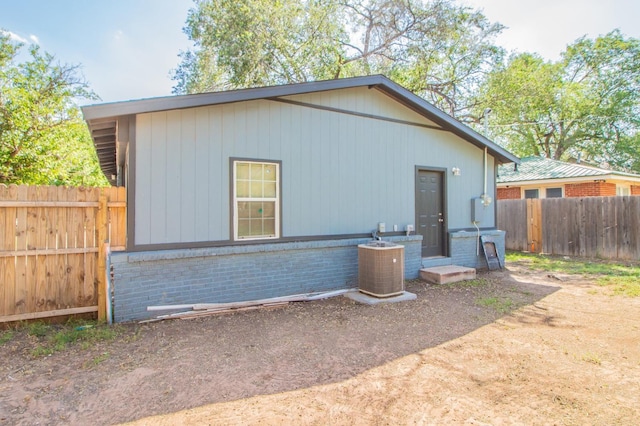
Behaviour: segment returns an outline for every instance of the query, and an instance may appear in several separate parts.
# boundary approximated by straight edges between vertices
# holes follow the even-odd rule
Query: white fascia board
[[[559,184],[565,184],[591,182],[605,180],[611,183],[624,182],[633,182],[640,183],[640,177],[628,176],[612,174],[608,174],[604,175],[600,175],[554,179],[545,179],[524,181],[498,182],[496,187],[507,187],[528,186],[537,185],[551,186]]]

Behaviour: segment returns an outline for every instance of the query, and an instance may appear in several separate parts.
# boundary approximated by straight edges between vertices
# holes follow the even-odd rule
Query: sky
[[[0,28],[11,33],[12,37],[28,44],[36,43],[63,63],[81,65],[82,74],[103,102],[110,102],[170,95],[175,82],[171,78],[171,72],[180,62],[178,53],[190,48],[192,44],[182,30],[189,10],[193,5],[193,0],[0,0]],[[463,4],[482,10],[490,22],[499,22],[507,27],[496,41],[509,51],[535,52],[550,60],[556,60],[567,45],[584,35],[592,38],[618,28],[628,37],[640,38],[640,0],[531,0],[526,2],[518,0],[458,0]]]

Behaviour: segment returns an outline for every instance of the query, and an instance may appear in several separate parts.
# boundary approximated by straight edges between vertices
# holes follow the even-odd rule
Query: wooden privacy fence
[[[122,187],[98,188],[0,185],[0,323],[81,313],[98,312],[100,318],[105,318],[106,300],[105,286],[106,274],[106,250],[124,250],[126,242],[126,189]]]
[[[614,259],[640,259],[640,196],[618,196],[613,197],[558,198],[544,199],[512,200],[499,200],[497,204],[499,228],[506,231],[506,249],[582,257],[594,257]]]

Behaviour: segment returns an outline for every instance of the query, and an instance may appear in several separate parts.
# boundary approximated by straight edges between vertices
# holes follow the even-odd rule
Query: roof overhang
[[[612,183],[636,183],[640,184],[640,177],[624,176],[613,174],[604,174],[602,175],[583,176],[564,178],[515,181],[501,182],[497,182],[497,187],[537,186],[543,186],[563,184],[606,181]]]
[[[387,78],[381,75],[368,76],[303,83],[187,95],[171,96],[92,105],[82,107],[83,115],[89,126],[103,171],[108,179],[117,172],[118,165],[116,156],[117,124],[119,117],[138,114],[264,99],[277,98],[287,96],[358,87],[367,87],[376,89],[449,131],[482,149],[487,149],[488,153],[497,159],[499,163],[521,163],[517,157],[464,124],[453,118],[425,100]]]
[[[108,118],[103,118],[87,121],[90,133],[94,143],[101,169],[110,183],[115,185],[118,165],[116,156],[118,121],[116,117],[110,117]]]

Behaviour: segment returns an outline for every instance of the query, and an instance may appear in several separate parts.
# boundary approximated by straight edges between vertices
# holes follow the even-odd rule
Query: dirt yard
[[[640,299],[609,295],[607,290],[581,277],[546,273],[532,273],[517,263],[507,271],[481,274],[480,284],[435,286],[411,281],[407,289],[418,294],[418,301],[374,306],[359,305],[341,296],[323,301],[292,304],[276,310],[253,311],[224,316],[162,322],[145,325],[127,324],[116,340],[100,343],[88,349],[76,347],[44,357],[32,358],[33,339],[23,334],[0,346],[0,425],[71,424],[111,424],[132,421],[137,425],[222,424],[426,424],[637,425],[640,418]]]

